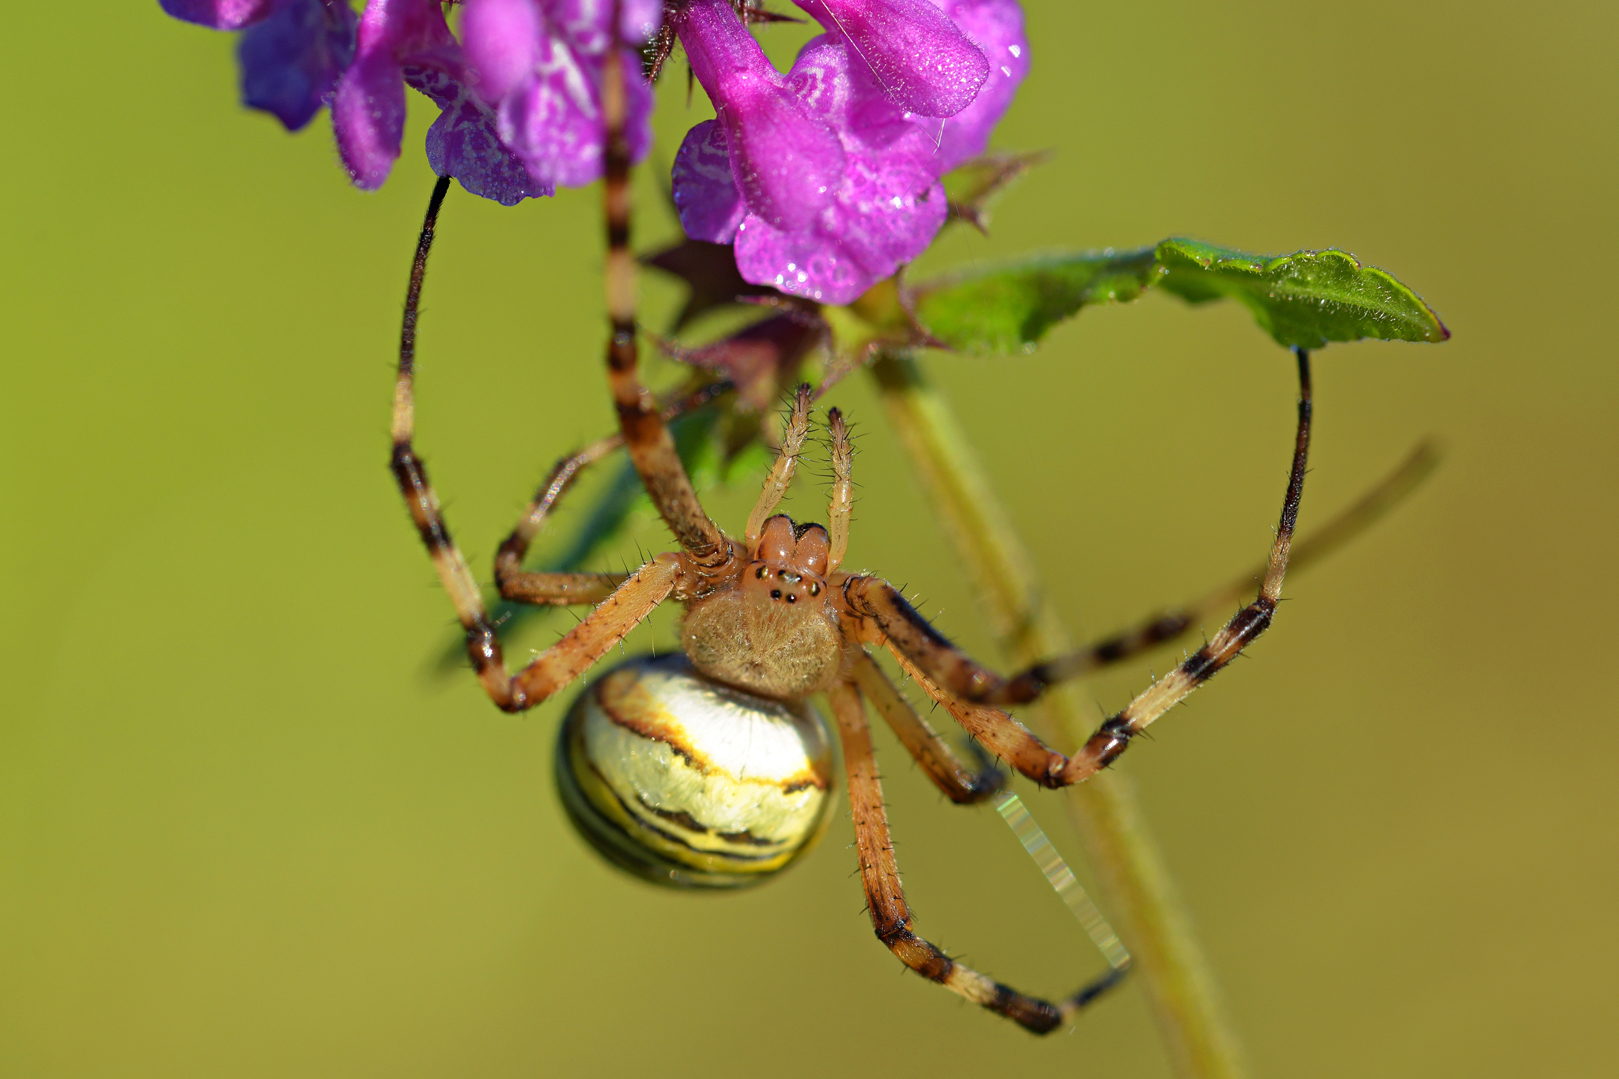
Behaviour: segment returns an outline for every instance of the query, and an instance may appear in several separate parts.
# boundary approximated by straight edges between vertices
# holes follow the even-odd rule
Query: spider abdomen
[[[571,819],[593,846],[618,866],[660,883],[683,887],[733,887],[758,882],[789,864],[820,837],[832,788],[832,752],[825,724],[808,705],[766,699],[714,683],[694,671],[684,655],[635,658],[604,675],[575,701],[563,727],[555,765],[559,789]]]

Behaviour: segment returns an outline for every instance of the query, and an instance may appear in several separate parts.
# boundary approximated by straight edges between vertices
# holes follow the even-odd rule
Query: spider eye
[[[826,725],[808,705],[782,703],[721,686],[693,672],[684,654],[632,659],[599,679],[575,701],[563,726],[555,759],[555,773],[562,802],[576,828],[606,860],[633,874],[673,887],[732,888],[761,882],[811,848],[824,829],[832,788],[832,754]]]

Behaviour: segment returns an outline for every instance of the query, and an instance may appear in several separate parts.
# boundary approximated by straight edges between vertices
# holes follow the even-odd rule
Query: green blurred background
[[[548,778],[558,703],[514,719],[493,710],[467,675],[433,676],[451,616],[385,470],[392,356],[407,262],[431,181],[419,145],[431,112],[415,100],[405,156],[380,194],[351,191],[336,167],[325,118],[295,139],[236,105],[231,42],[136,1],[13,8],[5,260],[0,493],[0,1073],[19,1076],[966,1074],[1167,1075],[1139,985],[1095,1007],[1074,1033],[1038,1040],[910,976],[870,936],[846,822],[784,878],[747,895],[669,895],[610,872],[570,833]],[[1318,418],[1304,527],[1347,502],[1429,433],[1448,445],[1443,469],[1412,501],[1346,552],[1293,579],[1278,627],[1235,669],[1163,722],[1124,762],[1175,872],[1259,1076],[1601,1076],[1615,1069],[1616,728],[1610,678],[1616,641],[1614,296],[1616,8],[1598,3],[1092,4],[1031,0],[1034,71],[995,143],[1056,153],[1001,203],[989,241],[960,229],[927,258],[936,268],[1041,247],[1135,246],[1179,233],[1267,253],[1337,244],[1417,287],[1455,333],[1445,346],[1334,345],[1317,360]],[[1234,305],[1192,310],[1156,296],[1081,316],[1029,358],[925,360],[963,413],[1064,617],[1089,636],[1221,582],[1264,554],[1281,492],[1292,425],[1292,366]],[[551,460],[612,424],[601,375],[600,229],[594,191],[503,209],[453,192],[427,287],[419,441],[478,574]],[[993,811],[950,808],[881,734],[899,854],[923,932],[991,973],[1037,993],[1065,992],[1099,961]],[[832,395],[861,425],[858,521],[850,561],[921,589],[941,627],[986,656],[994,647],[864,377]],[[1173,660],[1163,656],[1095,681],[1094,699],[1111,710]],[[643,172],[642,246],[673,236],[654,170]],[[663,86],[661,160],[691,121],[679,76]],[[1079,853],[1055,797],[1024,794],[1064,851]],[[669,545],[645,520],[608,564]],[[648,281],[647,321],[661,327],[678,293]],[[714,501],[723,523],[741,526],[747,491]],[[811,483],[790,508],[814,518],[824,494]],[[553,617],[524,641],[541,647],[566,621]],[[767,30],[781,57],[803,34]],[[666,618],[634,642],[668,645]]]

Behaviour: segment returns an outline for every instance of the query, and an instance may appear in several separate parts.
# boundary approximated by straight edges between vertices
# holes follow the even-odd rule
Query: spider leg
[[[1050,787],[1066,785],[1051,778],[1060,775],[1070,762],[1069,758],[1048,746],[1036,735],[1007,713],[993,706],[969,702],[947,691],[904,651],[891,641],[871,636],[869,630],[865,639],[870,643],[886,645],[901,667],[928,695],[947,710],[957,722],[989,752],[1035,782]]]
[[[1188,634],[1198,626],[1218,618],[1242,600],[1264,574],[1269,563],[1262,563],[1191,603],[1153,615],[1131,628],[1101,639],[1068,654],[1041,661],[1006,679],[1007,689],[984,700],[1002,704],[1030,701],[1045,688],[1131,659]],[[1358,536],[1412,493],[1437,467],[1440,453],[1430,441],[1420,442],[1396,468],[1344,510],[1293,544],[1287,566],[1295,573],[1324,558]]]
[[[847,550],[853,501],[852,466],[853,451],[848,429],[840,410],[833,408],[828,413],[832,465],[834,476],[830,501],[828,523],[830,542],[828,573],[836,572],[844,559]]]
[[[1280,596],[1301,497],[1311,428],[1312,406],[1308,352],[1296,348],[1300,388],[1295,449],[1281,519],[1256,599],[1241,610],[1202,648],[1107,721],[1071,759],[1051,749],[1015,720],[987,702],[1032,700],[1044,687],[1030,671],[1010,682],[972,660],[939,633],[889,584],[875,577],[848,577],[841,590],[845,612],[857,620],[859,640],[888,647],[904,668],[995,754],[1041,785],[1059,787],[1081,781],[1115,760],[1137,733],[1225,667],[1270,625]]]
[[[412,517],[466,633],[468,656],[488,696],[504,710],[517,711],[533,706],[565,686],[608,651],[674,589],[685,570],[683,555],[662,554],[624,581],[594,611],[515,676],[510,676],[479,588],[451,535],[422,462],[414,453],[414,349],[420,294],[438,215],[450,181],[442,177],[435,184],[413,264],[407,295],[394,400],[391,467]]]
[[[626,100],[623,59],[616,37],[606,52],[602,78],[602,106],[606,129],[604,157],[604,206],[607,232],[606,287],[610,332],[606,355],[609,382],[626,448],[650,498],[683,549],[703,568],[717,569],[732,560],[731,543],[704,511],[656,403],[638,378],[638,350],[635,317],[635,261],[629,245],[631,200],[629,184],[630,151],[625,132]]]
[[[1095,774],[1121,755],[1135,735],[1225,667],[1271,624],[1280,597],[1302,493],[1308,454],[1313,406],[1308,351],[1296,347],[1300,391],[1295,451],[1279,524],[1259,593],[1255,600],[1236,614],[1205,646],[1103,723],[1064,769],[1064,782],[1074,783]]]
[[[597,440],[557,462],[541,485],[511,533],[498,548],[494,566],[495,583],[502,598],[512,601],[540,605],[596,604],[605,599],[626,577],[621,574],[577,572],[538,572],[522,570],[522,563],[533,540],[542,529],[554,507],[584,469],[622,446],[622,435],[612,435]]]
[[[910,704],[886,674],[864,650],[852,647],[852,674],[855,682],[892,729],[902,744],[940,790],[955,804],[973,804],[984,800],[1002,789],[1006,777],[1000,770],[988,764],[975,771],[962,762],[947,743]]]
[[[532,543],[547,522],[556,505],[585,469],[623,446],[623,435],[616,433],[594,441],[557,462],[525,510],[514,529],[497,550],[494,566],[495,581],[502,598],[514,602],[555,606],[601,603],[627,578],[628,574],[522,571],[522,563]],[[728,381],[710,383],[680,397],[662,410],[665,422],[708,403],[733,387]]]
[[[791,484],[809,428],[809,410],[812,398],[811,388],[806,384],[797,386],[792,409],[785,427],[781,449],[764,482],[760,495],[747,520],[744,542],[750,554],[757,548],[764,524],[779,504]]]
[[[1026,995],[995,981],[955,961],[912,930],[912,915],[901,887],[861,694],[853,682],[838,682],[828,693],[842,740],[861,874],[876,935],[907,967],[978,1005],[1012,1019],[1032,1032],[1046,1034],[1067,1022],[1083,1007],[1120,980],[1120,971],[1112,970],[1067,999],[1054,1003]]]

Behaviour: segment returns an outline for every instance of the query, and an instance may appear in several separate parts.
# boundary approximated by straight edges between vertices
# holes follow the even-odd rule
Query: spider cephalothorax
[[[771,697],[798,698],[825,689],[837,674],[844,648],[831,591],[826,580],[828,534],[820,524],[796,528],[785,515],[771,518],[750,562],[743,566],[734,584],[688,604],[681,637],[682,647],[698,671],[719,681]]]
[[[1279,597],[1302,489],[1311,418],[1308,355],[1300,349],[1298,428],[1283,513],[1258,596],[1191,657],[1108,720],[1070,757],[1050,748],[999,706],[1033,700],[1049,685],[1162,640],[1054,658],[1007,679],[973,661],[933,628],[882,577],[840,570],[849,543],[852,449],[838,410],[827,413],[833,480],[827,524],[798,525],[774,512],[791,482],[810,424],[811,389],[798,388],[780,449],[740,542],[727,536],[706,513],[674,447],[660,404],[639,382],[622,100],[607,92],[608,377],[622,435],[560,462],[497,555],[495,577],[502,597],[514,602],[595,607],[575,628],[512,675],[477,585],[453,543],[412,442],[414,337],[419,289],[447,179],[436,186],[410,283],[395,400],[392,469],[466,632],[468,654],[484,690],[502,710],[524,711],[570,685],[666,599],[685,605],[680,658],[628,663],[596,681],[570,714],[557,764],[565,805],[594,844],[617,862],[664,883],[710,885],[759,879],[793,860],[819,833],[832,784],[828,740],[806,697],[824,693],[840,737],[864,888],[876,934],[910,969],[1039,1033],[1055,1029],[1117,977],[1118,971],[1057,1004],[1027,996],[962,966],[915,933],[899,880],[867,724],[868,699],[947,798],[966,804],[994,794],[1003,778],[993,766],[969,767],[913,709],[866,649],[884,651],[991,754],[1045,787],[1065,786],[1089,778],[1124,751],[1134,736],[1220,670],[1269,625]],[[655,556],[631,575],[529,572],[521,566],[528,547],[579,470],[621,443],[681,550]]]

